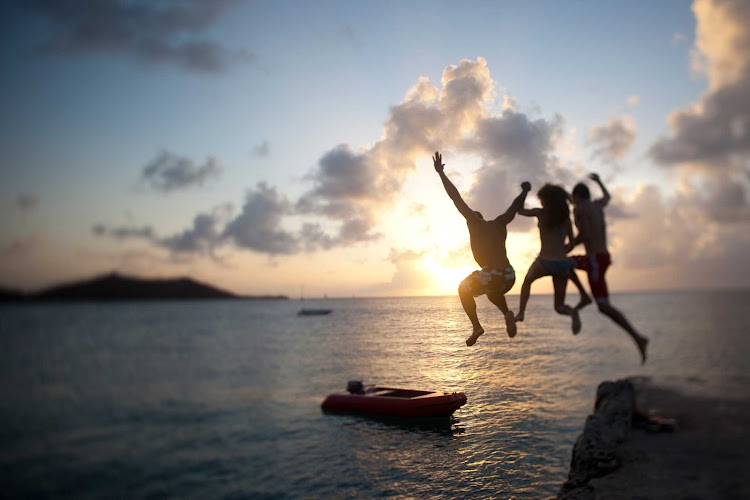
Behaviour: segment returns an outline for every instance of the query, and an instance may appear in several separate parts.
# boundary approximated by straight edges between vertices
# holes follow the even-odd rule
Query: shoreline
[[[750,498],[750,478],[746,477],[750,466],[750,400],[700,396],[644,378],[630,378],[622,380],[601,382],[597,390],[594,413],[587,417],[584,429],[574,445],[568,479],[560,488],[557,498],[567,500],[610,499],[614,500],[639,498],[658,499],[684,498],[699,499],[731,499]]]

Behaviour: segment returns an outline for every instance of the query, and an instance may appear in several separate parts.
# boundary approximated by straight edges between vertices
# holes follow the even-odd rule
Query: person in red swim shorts
[[[583,270],[587,273],[592,294],[596,301],[600,312],[611,319],[622,328],[633,338],[640,352],[642,364],[646,362],[648,338],[638,333],[623,314],[609,303],[609,294],[605,276],[606,271],[612,262],[607,248],[606,235],[606,223],[604,213],[604,208],[610,200],[610,195],[606,188],[597,174],[593,173],[589,177],[598,184],[604,197],[592,201],[590,191],[584,183],[578,183],[573,189],[571,198],[574,205],[574,219],[578,234],[567,246],[566,251],[570,252],[576,245],[583,243],[587,254],[571,256],[575,262],[577,268]]]

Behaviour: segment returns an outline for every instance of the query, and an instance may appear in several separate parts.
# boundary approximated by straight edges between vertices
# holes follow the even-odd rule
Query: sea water
[[[487,332],[472,349],[464,345],[471,328],[457,297],[332,299],[306,300],[304,306],[334,309],[329,316],[296,316],[302,304],[294,300],[230,300],[2,305],[0,313],[0,492],[7,497],[144,498],[472,498],[552,498],[567,475],[572,447],[592,406],[599,382],[643,374],[697,392],[747,398],[750,378],[746,308],[750,291],[705,292],[620,294],[612,300],[650,340],[648,363],[642,367],[634,342],[592,305],[582,312],[583,330],[572,336],[569,319],[554,313],[551,296],[534,295],[516,338],[508,339],[501,313],[483,297],[478,299],[478,312]],[[348,379],[411,388],[465,392],[469,401],[449,420],[416,423],[321,413],[320,404],[327,394],[344,390]],[[510,296],[509,304],[517,310],[518,296]]]

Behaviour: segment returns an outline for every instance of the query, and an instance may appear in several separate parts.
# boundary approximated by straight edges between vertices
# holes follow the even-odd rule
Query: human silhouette
[[[539,255],[529,268],[521,288],[520,307],[515,321],[524,321],[525,311],[530,296],[531,284],[536,280],[545,276],[552,276],[554,291],[554,309],[558,314],[571,316],[572,322],[571,327],[574,334],[580,332],[581,324],[578,310],[591,302],[582,285],[572,270],[575,262],[566,255],[566,237],[569,241],[573,239],[573,233],[568,204],[568,193],[560,186],[547,183],[536,193],[542,205],[542,208],[522,209],[517,212],[521,215],[538,218],[538,223],[541,246]],[[575,283],[581,296],[579,304],[574,308],[565,304],[565,297],[568,278]]]
[[[590,192],[585,183],[579,183],[574,187],[571,198],[574,205],[574,218],[578,234],[571,242],[566,249],[569,253],[576,245],[583,243],[587,254],[572,256],[578,268],[586,271],[592,293],[601,313],[609,317],[633,338],[641,355],[642,364],[646,362],[648,338],[638,333],[623,314],[609,303],[609,294],[605,274],[611,263],[611,258],[607,247],[604,208],[610,200],[610,195],[597,173],[591,173],[590,178],[598,184],[603,194],[602,198],[592,201]]]
[[[435,170],[439,175],[446,191],[458,210],[466,219],[470,237],[470,242],[473,255],[481,270],[474,271],[461,282],[458,288],[458,293],[463,307],[473,326],[472,335],[466,339],[466,346],[473,346],[484,331],[477,317],[475,297],[486,295],[490,301],[498,307],[504,315],[508,336],[512,338],[517,333],[513,311],[508,308],[504,294],[508,292],[515,282],[515,273],[507,257],[506,245],[507,226],[514,218],[518,210],[522,208],[527,194],[531,188],[530,182],[522,182],[521,187],[522,191],[504,213],[492,220],[485,220],[480,212],[472,210],[464,201],[456,188],[445,174],[441,154],[436,151],[433,160]]]

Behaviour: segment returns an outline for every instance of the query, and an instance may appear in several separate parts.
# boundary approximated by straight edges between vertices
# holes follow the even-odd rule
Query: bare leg
[[[479,337],[485,332],[478,319],[476,312],[476,303],[470,290],[463,286],[463,281],[458,290],[459,296],[463,307],[473,326],[473,333],[466,341],[467,346],[473,346]]]
[[[528,269],[521,291],[519,311],[515,318],[515,322],[522,322],[524,319],[526,306],[530,296],[531,283],[537,279],[546,275],[548,275],[541,263],[536,259]]]
[[[567,315],[572,317],[572,330],[574,334],[580,333],[581,323],[577,308],[572,308],[564,303],[567,283],[568,279],[568,275],[552,275],[554,290],[554,303],[555,311],[563,315]]]
[[[633,339],[635,341],[641,355],[642,363],[645,363],[647,355],[646,351],[649,340],[648,338],[639,334],[632,326],[623,314],[617,309],[607,302],[598,302],[599,311],[612,319],[617,324],[627,332],[628,332]]]
[[[571,269],[570,274],[570,279],[574,284],[577,288],[580,294],[580,299],[579,303],[575,307],[575,309],[581,309],[586,306],[592,303],[591,299],[588,295],[578,277],[575,271]]]
[[[517,332],[516,321],[513,312],[508,308],[505,296],[499,293],[495,293],[493,294],[487,294],[488,299],[499,308],[505,317],[506,327],[508,335],[511,338],[515,337]]]

